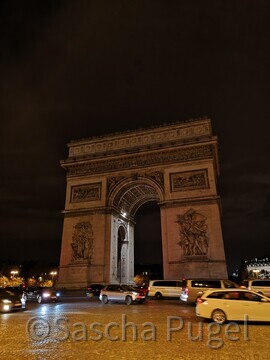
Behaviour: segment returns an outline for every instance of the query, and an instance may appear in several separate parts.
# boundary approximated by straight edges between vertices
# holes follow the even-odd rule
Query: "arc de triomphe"
[[[91,282],[113,282],[132,283],[134,276],[134,237],[135,215],[140,206],[149,201],[156,201],[160,207],[164,279],[188,277],[227,278],[227,272],[220,218],[220,202],[217,194],[216,183],[219,170],[217,138],[212,135],[211,120],[204,118],[175,123],[152,128],[108,135],[75,141],[68,144],[69,152],[68,158],[60,163],[66,171],[66,196],[58,286],[70,288],[82,287]]]

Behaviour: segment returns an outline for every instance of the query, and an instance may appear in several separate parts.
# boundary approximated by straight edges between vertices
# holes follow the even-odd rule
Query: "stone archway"
[[[217,147],[217,138],[212,136],[210,119],[198,119],[149,129],[133,131],[77,141],[68,144],[70,157],[61,163],[67,174],[67,184],[59,278],[58,286],[81,287],[90,282],[132,282],[134,275],[134,217],[140,206],[149,201],[155,201],[159,204],[161,217],[163,268],[164,278],[176,278],[193,276],[214,277],[227,277],[227,273],[221,227],[219,199],[216,189],[216,183],[219,170]],[[76,251],[78,244],[86,247]]]
[[[124,177],[114,178],[109,183],[109,188],[107,200],[107,208],[112,209],[111,220],[112,225],[111,230],[110,257],[110,282],[125,282],[132,283],[134,276],[134,220],[137,210],[145,203],[151,201],[161,202],[164,197],[162,188],[157,180],[157,174],[149,174],[146,176],[133,175]],[[119,234],[121,237],[121,247],[119,243]]]

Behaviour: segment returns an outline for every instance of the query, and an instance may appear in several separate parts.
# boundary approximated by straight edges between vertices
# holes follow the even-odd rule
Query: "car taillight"
[[[197,298],[197,304],[201,304],[207,300],[201,298]]]
[[[187,296],[189,293],[189,291],[187,287],[183,287],[182,290]]]

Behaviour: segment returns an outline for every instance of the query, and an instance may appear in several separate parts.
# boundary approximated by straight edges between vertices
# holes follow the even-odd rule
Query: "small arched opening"
[[[123,265],[124,261],[124,257],[123,250],[125,242],[126,235],[126,231],[124,227],[122,226],[121,225],[118,229],[118,234],[117,239],[118,243],[117,250],[117,280],[118,278],[120,283],[121,283],[123,278],[125,274],[124,275],[125,270]]]

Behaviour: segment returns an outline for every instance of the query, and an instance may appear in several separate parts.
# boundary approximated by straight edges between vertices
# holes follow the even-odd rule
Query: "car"
[[[267,297],[256,292],[238,288],[239,289],[222,289],[208,290],[203,293],[201,297],[197,299],[196,310],[196,316],[205,319],[211,319],[218,324],[222,324],[228,321],[270,321],[270,299]]]
[[[143,292],[147,298],[148,295],[148,290],[149,292],[148,287],[149,286],[142,285],[144,286],[132,285],[132,288],[136,289],[134,290],[136,291]]]
[[[242,287],[244,287],[248,289],[259,293],[268,297],[270,297],[270,279],[252,279],[248,280],[243,280],[241,288]]]
[[[186,302],[192,304],[196,304],[197,298],[198,298],[202,295],[204,291],[211,289],[220,289],[239,288],[239,286],[230,280],[224,279],[208,279],[198,278],[196,279],[184,279],[181,291],[180,298],[181,301]]]
[[[137,302],[141,303],[145,301],[146,297],[146,296],[143,292],[139,290],[135,290],[132,286],[124,284],[112,284],[105,286],[100,292],[99,298],[102,303],[106,305],[109,301],[116,302],[124,302],[128,305],[130,305],[135,302]]]
[[[105,285],[100,283],[94,283],[87,286],[86,291],[86,296],[90,297],[90,298],[94,296],[98,296],[100,295],[100,291],[105,287]]]
[[[182,288],[183,283],[182,280],[151,280],[149,283],[148,292],[148,296],[151,297],[155,297],[156,299],[160,299],[163,297],[172,297],[179,298],[180,294],[181,294]]]
[[[20,310],[23,308],[21,299],[22,295],[21,294],[17,294],[8,289],[4,288],[0,288],[0,311],[3,312],[10,312],[16,310]]]
[[[5,288],[5,289],[10,291],[16,294],[22,295],[24,291],[24,288],[20,286],[8,286],[6,287]]]
[[[60,292],[56,291],[54,288],[50,287],[29,287],[24,290],[24,293],[26,297],[26,301],[37,301],[38,303],[49,302],[55,302],[59,301],[60,296]]]

